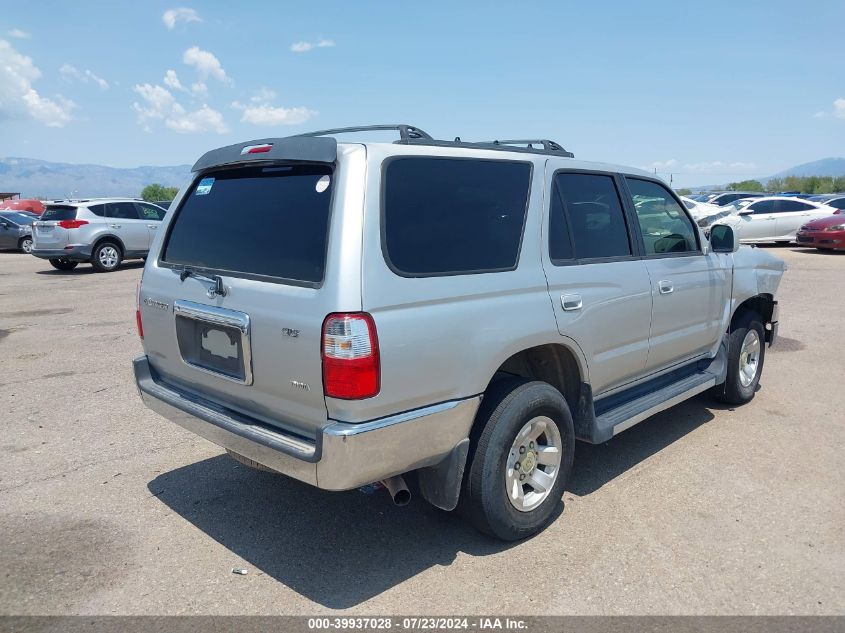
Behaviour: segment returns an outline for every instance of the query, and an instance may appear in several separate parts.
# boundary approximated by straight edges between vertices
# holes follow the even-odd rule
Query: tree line
[[[758,180],[746,180],[738,182],[733,182],[727,185],[726,189],[732,191],[766,192],[771,193],[786,191],[794,191],[806,194],[823,194],[845,192],[845,175],[836,177],[828,176],[789,176],[781,178],[771,178],[765,184]],[[687,195],[691,194],[691,189],[683,189],[678,191],[679,195]]]
[[[151,202],[157,202],[172,201],[178,192],[178,187],[166,187],[158,183],[154,183],[144,187],[141,193],[141,198],[146,201]]]

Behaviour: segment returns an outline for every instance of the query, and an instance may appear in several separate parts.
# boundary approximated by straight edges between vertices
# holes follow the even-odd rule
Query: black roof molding
[[[192,171],[196,172],[214,167],[248,163],[252,162],[283,161],[327,163],[335,163],[337,156],[337,140],[331,137],[297,136],[259,139],[239,143],[208,151],[193,165]],[[245,153],[248,147],[270,145],[269,151],[258,153]]]
[[[374,131],[384,131],[395,130],[399,132],[400,136],[399,141],[417,140],[421,139],[434,140],[433,137],[418,127],[406,124],[387,124],[381,125],[355,126],[329,129],[300,134],[300,136],[316,137],[329,136],[340,134]]]

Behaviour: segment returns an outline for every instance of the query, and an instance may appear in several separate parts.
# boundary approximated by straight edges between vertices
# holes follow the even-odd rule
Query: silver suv
[[[708,243],[681,202],[663,182],[638,169],[578,161],[552,141],[439,142],[412,126],[396,126],[401,136],[396,143],[338,143],[335,137],[348,129],[242,143],[207,152],[193,167],[194,178],[180,193],[154,242],[138,290],[137,322],[145,353],[133,361],[138,389],[147,407],[224,448],[244,464],[276,471],[326,490],[348,490],[380,480],[399,504],[410,499],[404,476],[411,473],[421,496],[442,510],[459,508],[478,529],[502,539],[521,539],[538,531],[556,514],[573,462],[575,440],[601,443],[653,414],[704,391],[737,405],[753,399],[760,379],[766,346],[775,340],[778,316],[775,294],[784,270],[783,262],[761,250],[739,246],[730,226],[715,227]]]
[[[81,262],[90,262],[97,272],[110,272],[116,270],[125,259],[146,257],[155,234],[166,214],[165,209],[143,201],[121,198],[110,198],[58,202],[47,205],[39,220],[33,224],[33,245],[31,253],[37,257],[49,260],[53,267],[60,270],[72,270]]]

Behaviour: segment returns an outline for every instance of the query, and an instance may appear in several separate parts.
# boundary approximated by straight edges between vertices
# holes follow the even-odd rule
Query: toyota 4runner
[[[758,388],[767,345],[775,341],[778,317],[775,296],[785,265],[761,249],[740,246],[730,227],[718,225],[706,241],[676,195],[661,181],[638,169],[578,161],[553,141],[443,142],[410,125],[336,129],[293,137],[256,140],[210,151],[200,158],[155,237],[138,290],[137,324],[145,352],[133,362],[142,401],[165,417],[226,449],[234,458],[255,467],[273,470],[326,490],[347,490],[381,480],[398,503],[410,498],[403,476],[413,472],[421,496],[440,509],[460,509],[480,531],[512,541],[535,533],[554,517],[573,464],[574,440],[601,443],[654,414],[704,391],[735,405],[750,401]],[[393,143],[337,143],[341,132],[398,129],[400,139]]]

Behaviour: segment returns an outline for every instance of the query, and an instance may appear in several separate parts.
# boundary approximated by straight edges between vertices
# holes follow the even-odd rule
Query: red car
[[[27,211],[40,216],[45,208],[41,201],[34,199],[8,199],[0,202],[0,208],[6,208],[18,211]]]
[[[845,215],[839,214],[828,217],[814,220],[802,226],[796,236],[797,243],[802,246],[812,246],[819,249],[845,250]]]

